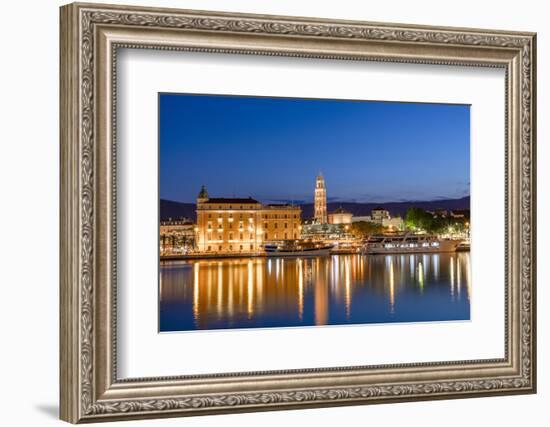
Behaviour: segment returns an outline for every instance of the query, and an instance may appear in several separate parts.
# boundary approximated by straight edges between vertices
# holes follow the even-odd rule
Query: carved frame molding
[[[466,29],[443,28],[315,19],[86,4],[73,4],[61,7],[61,298],[61,419],[75,422],[338,405],[477,396],[507,393],[533,393],[536,387],[535,286],[535,34]],[[116,184],[116,153],[114,149],[116,129],[116,50],[121,47],[308,57],[335,59],[504,67],[507,73],[507,111],[506,242],[507,278],[505,358],[501,360],[465,361],[371,367],[355,367],[166,378],[148,378],[125,381],[116,379]],[[298,385],[284,386],[289,379]]]

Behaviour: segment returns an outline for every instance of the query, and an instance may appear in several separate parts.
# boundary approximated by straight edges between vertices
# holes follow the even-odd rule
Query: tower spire
[[[205,185],[202,185],[199,193],[197,197],[197,203],[202,203],[206,202],[209,198],[208,192],[207,191]]]
[[[315,191],[314,208],[314,217],[316,222],[322,224],[327,224],[327,215],[326,194],[325,179],[320,171],[316,179]]]

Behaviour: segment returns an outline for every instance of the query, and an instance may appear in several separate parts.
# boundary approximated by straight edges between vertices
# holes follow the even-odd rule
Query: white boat
[[[332,244],[328,244],[309,242],[303,242],[299,243],[293,242],[283,242],[281,243],[273,243],[264,245],[264,249],[267,256],[321,256],[330,254],[330,250],[335,246]]]
[[[445,239],[441,239],[434,236],[428,235],[400,234],[402,235],[387,235],[373,236],[366,241],[365,250],[366,254],[393,254],[416,253],[455,252],[462,240]]]

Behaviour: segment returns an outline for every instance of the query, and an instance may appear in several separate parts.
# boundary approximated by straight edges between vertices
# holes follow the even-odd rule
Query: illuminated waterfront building
[[[352,216],[352,222],[370,222],[382,225],[384,227],[386,227],[393,231],[400,231],[404,230],[404,223],[403,219],[399,216],[391,217],[390,213],[385,209],[381,207],[377,207],[371,211],[371,215],[365,216]]]
[[[184,218],[173,219],[172,218],[160,222],[159,230],[160,244],[160,248],[161,254],[167,254],[184,253],[193,249],[195,240],[194,224],[192,223],[190,219]]]
[[[328,215],[328,220],[329,224],[351,224],[352,222],[352,217],[353,217],[352,213],[348,212],[341,207],[340,207]]]
[[[264,205],[253,198],[210,198],[204,186],[203,186],[197,198],[197,222],[195,230],[196,240],[196,248],[197,252],[214,253],[258,253],[264,250],[263,246],[267,241],[288,240],[299,239],[301,229],[301,208],[293,205]]]
[[[391,218],[389,211],[381,207],[378,207],[371,210],[371,221],[377,223],[382,224],[384,220],[387,220]]]
[[[366,215],[364,216],[354,216],[352,217],[352,221],[353,223],[358,222],[372,222],[372,218],[370,215]]]
[[[450,213],[450,217],[452,218],[465,219],[469,219],[470,217],[470,211],[467,209],[464,209],[460,210],[451,210]]]
[[[315,193],[314,202],[314,217],[316,222],[320,224],[327,224],[327,213],[326,190],[324,178],[320,172],[316,179]]]
[[[398,216],[396,217],[387,218],[383,219],[382,224],[383,226],[389,228],[390,230],[394,230],[403,231],[404,229],[404,222],[402,218]]]
[[[349,225],[345,224],[330,224],[328,223],[324,224],[311,223],[302,225],[302,238],[306,240],[325,242],[348,239],[352,236],[349,235]]]
[[[281,204],[274,204],[270,205],[265,205],[262,210],[263,232],[264,241],[295,240],[300,238],[302,226],[301,225],[301,210],[300,206]]]
[[[449,215],[449,211],[446,209],[435,209],[437,210],[427,211],[426,212],[431,214],[434,218],[447,218]]]

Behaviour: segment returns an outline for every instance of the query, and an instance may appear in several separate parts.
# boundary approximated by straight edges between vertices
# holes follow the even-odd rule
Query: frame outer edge
[[[81,27],[86,29],[90,21],[80,19],[84,8],[104,12],[135,11],[145,13],[157,10],[169,13],[194,13],[201,31],[228,31],[218,27],[215,18],[242,17],[253,25],[264,19],[284,19],[292,34],[302,37],[323,37],[327,39],[362,38],[364,33],[333,34],[332,29],[313,18],[267,17],[256,15],[219,13],[79,3],[61,7],[60,62],[60,156],[61,163],[60,232],[60,346],[61,419],[72,423],[189,415],[330,406],[382,402],[377,396],[355,397],[356,389],[334,390],[300,390],[290,393],[272,391],[259,396],[247,393],[193,397],[185,401],[174,399],[116,400],[101,402],[94,395],[97,385],[93,377],[97,341],[90,322],[96,303],[97,294],[92,292],[97,280],[89,269],[95,265],[94,244],[88,240],[95,237],[94,211],[97,201],[93,193],[96,167],[94,156],[94,109],[90,112],[81,108],[95,102],[96,89],[86,61],[94,62],[93,39],[81,38]],[[530,117],[522,123],[529,137],[523,140],[525,149],[529,151],[522,159],[526,162],[526,180],[519,196],[525,194],[523,216],[527,226],[524,255],[527,259],[527,268],[524,303],[529,315],[524,317],[523,347],[519,351],[519,357],[527,362],[522,377],[501,386],[481,380],[472,385],[471,396],[452,388],[453,384],[443,384],[441,390],[431,388],[438,384],[423,384],[423,394],[414,389],[415,384],[401,386],[405,392],[387,398],[391,402],[491,395],[532,393],[536,391],[536,323],[535,303],[536,271],[535,267],[536,241],[535,110],[536,34],[496,32],[468,29],[458,42],[453,37],[458,28],[427,27],[417,32],[411,30],[418,27],[405,26],[397,36],[397,40],[418,41],[426,45],[457,44],[497,46],[505,48],[531,50],[522,58],[531,62],[526,85],[528,96],[523,105]],[[265,32],[281,35],[284,29],[269,24]],[[254,26],[244,28],[238,27],[236,32],[255,33]],[[130,25],[151,25],[146,15],[142,23],[132,21]],[[425,38],[421,33],[425,30],[434,33]],[[308,34],[309,29],[318,30],[319,34]],[[104,20],[109,23],[111,18],[108,12]],[[297,23],[305,23],[306,31]],[[336,20],[333,24],[348,25]],[[391,31],[394,24],[386,24]],[[345,28],[354,32],[361,29]],[[195,29],[195,22],[188,27]]]
[[[60,115],[59,119],[60,147],[60,233],[59,237],[60,253],[60,287],[59,291],[60,311],[59,339],[60,351],[59,360],[60,396],[59,419],[75,424],[79,419],[79,360],[80,356],[79,347],[79,253],[79,210],[78,167],[79,163],[78,114],[78,75],[79,71],[78,56],[78,29],[77,8],[73,5],[60,6],[60,61],[59,65],[60,69]]]
[[[530,220],[531,224],[531,245],[530,249],[531,269],[531,385],[532,393],[536,394],[538,385],[537,368],[538,368],[537,359],[537,266],[537,113],[537,33],[533,33],[531,37],[530,45],[531,61],[531,73],[530,77],[531,89],[531,98],[530,109],[531,121],[530,125],[531,129],[531,198],[530,202],[531,216]]]

